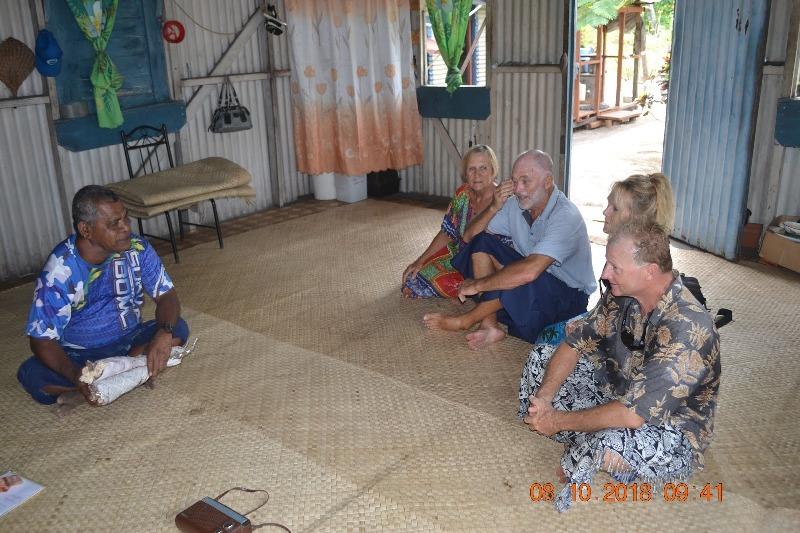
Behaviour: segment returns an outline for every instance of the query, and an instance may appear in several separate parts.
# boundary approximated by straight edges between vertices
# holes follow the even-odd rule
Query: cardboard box
[[[758,257],[759,242],[763,229],[763,224],[749,223],[744,226],[744,227],[740,237],[740,243],[739,252],[741,257],[753,259]]]
[[[759,254],[761,258],[768,262],[790,269],[796,272],[800,273],[800,242],[775,233],[768,228],[762,241]],[[800,221],[800,217],[796,216],[778,216],[770,223],[770,227],[776,226],[780,227],[782,222],[787,221],[791,221],[795,222]]]

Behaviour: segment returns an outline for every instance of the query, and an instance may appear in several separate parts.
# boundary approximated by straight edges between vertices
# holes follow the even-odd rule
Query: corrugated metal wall
[[[490,144],[497,152],[502,176],[509,176],[514,157],[528,148],[538,148],[550,152],[558,168],[561,151],[563,83],[562,74],[554,67],[560,63],[563,47],[564,2],[553,0],[497,0],[488,4],[491,29],[487,28],[491,43],[489,62],[491,66],[488,83],[492,88],[492,114],[487,121],[443,120],[444,124],[460,153],[467,149],[469,140],[474,130],[479,141]],[[432,123],[433,119],[423,119],[425,164],[401,171],[403,191],[450,196],[460,182],[458,169]],[[562,176],[558,175],[556,181],[562,184]]]
[[[786,95],[782,94],[785,68],[777,65],[785,61],[792,0],[772,0],[769,31],[766,46],[765,61],[777,66],[766,66],[762,77],[759,109],[747,207],[752,211],[751,222],[769,224],[777,215],[800,215],[800,149],[780,146],[774,140],[777,99]]]
[[[493,19],[493,45],[491,62],[497,64],[507,63],[526,64],[558,64],[563,52],[563,38],[564,2],[556,0],[501,0],[489,3]]]
[[[551,155],[557,167],[559,166],[560,142],[562,123],[562,103],[563,82],[561,73],[505,73],[493,75],[492,100],[494,131],[494,140],[493,145],[496,149],[503,176],[510,176],[513,159],[521,152],[530,148],[536,148],[545,151]],[[556,182],[562,184],[561,177],[556,168]]]
[[[0,239],[0,281],[38,271],[51,248],[66,234],[50,145],[47,115],[43,105],[29,105],[20,107],[0,109]],[[35,37],[28,0],[15,0],[3,4],[3,13],[0,17],[0,41],[12,36],[34,49]],[[17,97],[42,95],[42,77],[34,70],[19,88]],[[11,92],[0,82],[0,99],[11,98]]]
[[[114,146],[81,152],[72,152],[59,148],[57,153],[63,174],[64,199],[59,195],[53,155],[50,150],[49,127],[44,104],[0,110],[0,182],[4,192],[0,205],[0,281],[38,271],[53,245],[67,234],[62,212],[74,193],[85,184],[117,181],[128,177],[122,148]],[[180,146],[183,160],[187,162],[211,155],[227,157],[251,171],[258,196],[253,204],[224,199],[218,202],[221,218],[226,219],[263,209],[279,203],[273,194],[278,176],[272,177],[270,170],[266,113],[274,111],[266,96],[269,80],[236,82],[240,99],[251,111],[255,128],[249,131],[222,135],[207,133],[206,127],[216,100],[216,87],[205,99],[180,133]],[[182,21],[187,31],[186,39],[179,45],[166,45],[169,73],[172,80],[206,76],[260,3],[256,0],[197,0],[180,4],[199,24],[217,33],[203,30],[170,2],[166,2],[167,15]],[[296,171],[288,75],[276,78],[274,91],[277,138],[277,165],[283,202],[290,202],[311,192],[309,177]],[[269,52],[274,70],[290,69],[287,38],[268,35],[262,25],[243,48],[227,73],[256,73],[265,71]],[[12,36],[34,48],[35,30],[28,0],[5,0],[0,7],[0,39]],[[19,96],[42,95],[43,79],[34,71],[20,88]],[[147,231],[167,233],[162,216],[145,223]],[[210,220],[210,206],[202,205],[199,211],[201,219]],[[177,98],[187,98],[199,87],[183,88]],[[0,99],[12,96],[7,88],[0,83]],[[275,3],[281,16],[285,15],[283,0]]]
[[[493,41],[491,61],[493,65],[518,65],[520,71],[497,72],[492,75],[493,146],[497,149],[503,175],[509,176],[514,157],[526,149],[537,148],[549,153],[559,168],[563,116],[563,78],[561,72],[552,72],[552,66],[559,65],[564,50],[563,29],[565,13],[564,2],[548,0],[508,0],[493,3]],[[526,65],[539,66],[540,71],[524,72]],[[557,171],[556,182],[563,185],[562,177]]]
[[[229,134],[215,134],[207,131],[221,85],[212,85],[201,101],[193,102],[197,107],[193,114],[187,113],[187,124],[180,132],[180,144],[184,162],[212,156],[224,157],[241,165],[249,170],[253,178],[251,185],[258,191],[254,204],[248,205],[239,200],[226,200],[217,202],[221,217],[225,219],[272,206],[270,163],[268,158],[264,87],[268,80],[233,82],[234,87],[241,102],[250,110],[253,121],[253,129]],[[187,19],[187,38],[180,44],[168,47],[174,72],[182,78],[201,77],[208,74],[235,38],[235,33],[246,24],[257,6],[251,1],[227,2],[223,10],[217,1],[205,0],[181,4],[197,23]],[[263,40],[267,38],[263,24],[251,39],[246,42],[226,74],[240,74],[264,71]],[[181,98],[188,102],[201,86],[183,87]],[[212,220],[210,205],[206,204],[201,207],[201,218],[207,222]]]
[[[37,105],[10,109],[0,109],[0,185],[2,192],[0,196],[0,281],[38,271],[53,246],[66,235],[50,146],[48,124],[44,106]]]
[[[670,177],[676,197],[675,236],[699,247],[730,259],[735,259],[738,237],[743,219],[752,148],[752,136],[755,123],[754,109],[759,80],[761,56],[769,4],[767,0],[739,0],[722,3],[710,0],[676,2],[670,87],[663,161],[664,172]]]
[[[202,104],[202,110],[188,120],[187,127],[180,133],[186,161],[214,155],[226,157],[248,168],[253,176],[253,185],[258,194],[254,205],[248,206],[236,201],[222,201],[228,205],[221,208],[221,217],[227,218],[266,208],[278,204],[278,198],[272,198],[272,188],[267,146],[267,113],[272,113],[271,103],[266,101],[265,93],[269,80],[236,82],[235,87],[242,103],[248,107],[254,120],[254,129],[232,134],[213,134],[206,131],[212,111],[215,107],[219,86],[215,86]],[[174,67],[182,78],[203,76],[210,71],[233,39],[235,35],[220,35],[203,29],[188,20],[186,41],[168,48]],[[284,202],[291,202],[310,192],[308,177],[296,171],[288,77],[279,77],[275,80],[276,90],[273,96],[277,102],[278,156],[281,160],[277,168],[282,169],[281,184]],[[271,54],[272,68],[278,70],[290,69],[287,37],[268,34],[262,24],[231,67],[229,74],[263,72],[267,64],[266,53]],[[219,0],[202,0],[182,4],[199,24],[214,31],[232,33],[243,26],[258,5],[255,0],[240,0],[226,3],[222,10]],[[188,87],[183,90],[183,98],[187,101],[199,87]],[[282,0],[275,3],[281,17],[286,18]]]

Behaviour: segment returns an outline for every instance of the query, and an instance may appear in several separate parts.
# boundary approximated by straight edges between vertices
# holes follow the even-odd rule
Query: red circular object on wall
[[[178,20],[167,20],[162,27],[162,37],[168,42],[174,44],[179,43],[185,38],[185,28]]]

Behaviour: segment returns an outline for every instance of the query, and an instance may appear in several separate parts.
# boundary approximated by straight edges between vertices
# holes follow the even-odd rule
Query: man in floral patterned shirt
[[[153,378],[165,367],[172,347],[185,343],[189,333],[187,324],[180,316],[180,304],[172,282],[158,256],[146,240],[131,234],[127,210],[114,192],[101,186],[89,185],[78,191],[73,199],[72,214],[75,233],[55,247],[37,280],[26,329],[33,355],[20,366],[17,376],[23,387],[38,403],[53,404],[63,394],[61,401],[85,398],[91,403],[88,386],[79,381],[81,369],[87,362],[114,356],[147,354],[148,371]],[[142,323],[141,312],[145,292],[156,301],[155,320]]]
[[[563,481],[588,484],[599,469],[607,470],[619,481],[630,482],[637,478],[650,483],[687,478],[703,465],[703,454],[710,442],[721,372],[718,334],[710,314],[700,305],[673,270],[668,237],[659,226],[626,225],[609,238],[602,278],[610,287],[593,310],[567,327],[567,337],[559,347],[540,345],[532,351],[521,380],[520,414],[530,429],[567,445],[561,463]],[[567,485],[556,498],[556,506],[561,512],[570,506],[570,490]]]

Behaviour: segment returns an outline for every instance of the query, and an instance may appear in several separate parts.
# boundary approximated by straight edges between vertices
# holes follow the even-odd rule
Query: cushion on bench
[[[140,206],[130,203],[123,198],[122,202],[127,207],[129,216],[141,218],[147,218],[173,210],[188,208],[200,202],[212,199],[217,199],[229,197],[236,197],[245,198],[249,201],[256,196],[256,192],[250,185],[241,185],[241,186],[207,192],[193,196],[153,205],[147,206]]]
[[[117,193],[129,209],[138,208],[149,211],[153,206],[178,202],[182,205],[189,205],[188,199],[204,195],[203,199],[222,197],[213,193],[221,190],[237,188],[250,183],[251,179],[250,173],[238,164],[223,158],[212,157],[203,159],[177,167],[123,181],[108,184],[107,187]],[[229,194],[225,196],[240,196],[237,194]],[[164,212],[164,208],[156,212]]]

